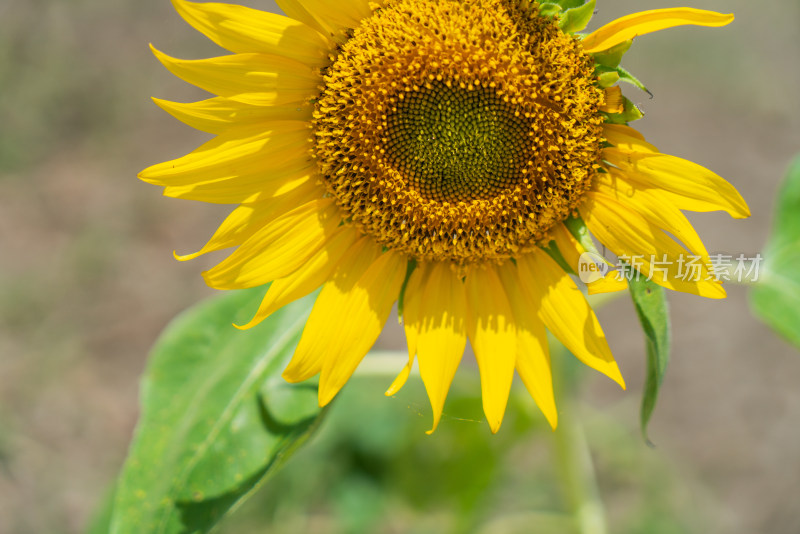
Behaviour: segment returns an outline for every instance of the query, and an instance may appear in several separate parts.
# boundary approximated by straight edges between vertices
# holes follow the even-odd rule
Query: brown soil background
[[[148,350],[161,329],[175,313],[212,294],[198,274],[220,257],[177,263],[170,252],[198,249],[226,213],[223,208],[160,197],[159,190],[138,181],[135,173],[150,164],[183,155],[206,138],[173,120],[149,101],[149,95],[185,102],[204,95],[173,77],[148,53],[148,41],[173,55],[192,59],[221,53],[180,20],[166,0],[4,0],[0,10],[0,408],[0,533],[78,533],[121,463],[137,417],[137,384]],[[625,91],[648,115],[636,126],[664,151],[701,163],[730,180],[749,202],[753,217],[737,222],[720,213],[691,216],[711,252],[752,254],[760,250],[768,234],[776,190],[791,159],[800,149],[800,4],[793,0],[762,3],[745,0],[694,0],[692,6],[736,13],[736,21],[726,29],[680,28],[638,38],[624,65],[648,85],[655,99],[626,86]],[[729,299],[717,302],[673,293],[671,297],[674,337],[673,357],[650,433],[659,446],[652,454],[667,455],[698,490],[715,523],[713,532],[732,534],[787,534],[800,532],[800,355],[749,315],[746,288],[729,286]],[[601,309],[601,320],[630,387],[624,394],[602,379],[591,381],[583,396],[587,402],[636,428],[644,347],[631,304],[622,298]],[[599,12],[590,28],[636,10],[684,5],[689,2],[599,0]],[[267,0],[248,4],[274,10]],[[396,336],[387,333],[385,344],[396,343]]]

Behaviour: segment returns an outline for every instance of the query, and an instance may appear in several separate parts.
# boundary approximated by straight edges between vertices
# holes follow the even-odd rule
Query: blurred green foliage
[[[379,398],[391,378],[360,377],[352,379],[336,400],[319,434],[236,514],[222,522],[220,533],[267,532],[274,534],[316,533],[333,534],[380,533],[437,534],[447,533],[518,534],[534,532],[569,533],[560,488],[552,462],[552,431],[522,387],[514,388],[502,429],[493,436],[483,418],[475,368],[460,371],[449,396],[442,423],[432,436],[424,435],[432,420],[425,393],[418,376],[412,376],[405,388],[392,399]],[[689,534],[702,531],[702,522],[682,508],[681,492],[662,456],[643,446],[640,439],[612,421],[587,412],[594,423],[590,439],[607,493],[627,496],[631,502],[611,511],[614,534]],[[564,417],[578,417],[578,413],[567,413]]]
[[[754,313],[776,331],[800,349],[800,156],[798,156],[790,167],[783,185],[777,197],[772,235],[763,252],[764,265],[760,266],[760,275],[751,293],[751,303]]]

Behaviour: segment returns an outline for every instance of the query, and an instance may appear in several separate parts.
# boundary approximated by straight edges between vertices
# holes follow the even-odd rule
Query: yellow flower
[[[557,422],[546,334],[547,329],[581,361],[625,386],[595,315],[576,284],[543,247],[574,268],[584,248],[563,222],[578,214],[596,239],[618,255],[644,256],[640,270],[665,287],[712,298],[726,296],[720,284],[712,280],[686,281],[673,276],[677,257],[685,252],[701,256],[703,275],[712,272],[705,247],[681,211],[725,211],[738,218],[750,215],[744,201],[728,182],[697,164],[661,153],[625,123],[640,116],[614,84],[629,74],[616,66],[635,36],[678,25],[723,26],[734,16],[686,8],[647,11],[619,19],[584,37],[573,33],[584,28],[595,2],[565,12],[555,5],[514,0],[277,0],[287,17],[233,5],[172,0],[177,10],[192,26],[234,54],[203,60],[181,60],[153,51],[175,76],[219,96],[189,105],[156,100],[157,104],[186,124],[217,136],[186,156],[147,168],[140,178],[163,187],[166,196],[238,205],[201,250],[179,260],[230,247],[239,247],[204,276],[210,286],[226,290],[271,284],[250,327],[286,304],[323,286],[284,378],[295,383],[320,373],[319,402],[324,406],[338,393],[375,341],[398,298],[409,349],[409,361],[386,394],[392,394],[405,384],[415,357],[433,408],[433,430],[440,420],[447,392],[469,339],[478,360],[485,414],[493,433],[500,428],[515,369],[553,428]],[[626,283],[607,277],[591,284],[593,291],[625,289]],[[671,268],[654,268],[646,259],[665,256],[674,261]]]

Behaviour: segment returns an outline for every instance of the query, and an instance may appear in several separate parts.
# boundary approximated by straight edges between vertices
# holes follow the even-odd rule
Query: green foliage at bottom
[[[312,432],[323,413],[317,405],[316,388],[307,385],[291,386],[279,377],[297,342],[312,303],[306,298],[284,308],[256,327],[246,331],[237,330],[231,323],[245,323],[251,316],[265,290],[234,291],[183,313],[167,328],[154,348],[142,382],[141,399],[142,411],[130,452],[117,485],[108,531],[114,534],[185,534],[206,532],[227,512],[271,475]]]
[[[267,533],[272,534],[488,534],[573,533],[554,464],[553,433],[520,383],[514,385],[503,427],[493,436],[483,418],[477,369],[467,363],[458,372],[446,404],[442,421],[433,436],[424,434],[431,424],[431,413],[419,376],[412,376],[404,389],[393,398],[385,398],[382,393],[394,377],[357,377],[351,380],[335,401],[318,434],[254,498],[220,524],[219,534]],[[600,416],[591,413],[579,415],[590,422],[589,441],[598,468],[603,500],[615,505],[609,532],[616,534],[643,534],[649,530],[661,534],[698,534],[705,531],[698,525],[697,511],[682,500],[689,490],[676,484],[670,467],[664,464],[664,453],[657,455],[642,445],[634,429],[620,428],[618,416]],[[561,353],[556,357],[571,360],[569,354]],[[578,417],[575,413],[562,413],[562,417]],[[576,374],[586,370],[576,364]],[[405,363],[398,357],[397,368]]]

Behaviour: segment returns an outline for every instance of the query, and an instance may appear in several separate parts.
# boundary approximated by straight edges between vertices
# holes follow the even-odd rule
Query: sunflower
[[[140,179],[164,187],[165,196],[237,205],[202,250],[177,258],[183,260],[235,246],[233,253],[203,275],[211,288],[232,289],[269,285],[256,316],[240,329],[253,326],[286,304],[321,288],[293,357],[282,376],[294,383],[319,374],[319,404],[326,405],[337,394],[376,340],[396,301],[407,338],[409,360],[386,394],[398,392],[409,376],[415,357],[432,406],[434,430],[440,420],[447,393],[469,339],[479,367],[484,412],[493,433],[501,426],[515,370],[553,428],[557,421],[546,331],[550,331],[582,362],[625,386],[594,312],[569,273],[596,239],[620,257],[641,256],[638,270],[666,288],[719,299],[726,294],[714,277],[707,251],[682,211],[725,211],[737,219],[750,215],[744,200],[728,182],[697,164],[661,153],[628,124],[642,115],[621,93],[618,81],[640,82],[618,64],[635,36],[679,25],[724,26],[734,16],[687,8],[661,9],[629,15],[582,35],[596,2],[538,3],[525,0],[277,0],[285,16],[234,5],[173,0],[174,7],[189,24],[232,54],[209,59],[180,60],[152,50],[171,73],[217,96],[196,103],[155,102],[176,118],[215,137],[188,155],[143,170]],[[686,252],[701,257],[702,276],[690,281],[676,276],[677,259]],[[626,281],[608,276],[589,285],[594,292],[625,289]]]

